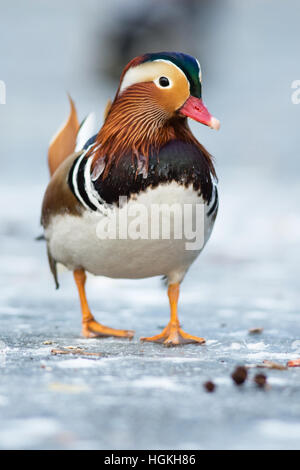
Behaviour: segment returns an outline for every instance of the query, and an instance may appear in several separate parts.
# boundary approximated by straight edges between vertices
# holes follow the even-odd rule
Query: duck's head
[[[153,113],[156,107],[156,115],[160,110],[161,116],[163,113],[165,118],[169,118],[182,116],[191,118],[214,129],[219,129],[220,125],[219,121],[211,115],[205,106],[202,101],[202,82],[201,69],[199,61],[190,55],[176,52],[161,52],[159,53],[150,53],[135,58],[126,66],[122,74],[117,94],[116,99],[120,98],[122,94],[145,94],[147,101],[152,98],[153,102]]]
[[[195,144],[202,151],[210,165],[213,174],[214,171],[210,155],[192,134],[187,124],[187,116],[214,129],[219,129],[219,121],[210,114],[204,105],[201,98],[202,85],[200,64],[196,59],[186,54],[174,52],[162,52],[160,53],[149,53],[135,58],[126,66],[122,73],[119,86],[114,100],[106,115],[105,121],[97,136],[96,142],[87,155],[93,157],[93,169],[96,165],[96,161],[105,156],[106,164],[105,175],[107,174],[112,163],[118,161],[124,155],[130,153],[138,158],[141,154],[148,161],[150,153],[158,153],[160,148],[175,139]]]

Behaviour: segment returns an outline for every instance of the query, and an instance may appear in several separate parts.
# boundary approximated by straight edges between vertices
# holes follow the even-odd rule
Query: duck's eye
[[[159,78],[159,85],[162,87],[168,87],[170,84],[169,79],[166,77],[163,76]]]

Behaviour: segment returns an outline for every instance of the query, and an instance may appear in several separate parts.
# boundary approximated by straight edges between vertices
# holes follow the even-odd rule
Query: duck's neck
[[[147,164],[150,153],[158,154],[160,149],[170,141],[176,139],[196,145],[202,152],[208,161],[212,174],[216,175],[212,162],[211,156],[202,145],[198,142],[189,129],[186,118],[180,117],[172,117],[157,104],[152,95],[148,92],[148,88],[141,84],[134,90],[130,90],[115,99],[109,111],[105,121],[97,136],[95,144],[91,149],[88,156],[93,158],[93,167],[99,159],[105,157],[105,166],[104,177],[107,175],[111,166],[116,163],[125,155],[131,154],[133,158],[145,157]]]

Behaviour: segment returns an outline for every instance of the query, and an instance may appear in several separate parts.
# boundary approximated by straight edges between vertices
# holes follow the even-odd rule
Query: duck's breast
[[[181,277],[203,248],[211,233],[217,209],[215,202],[216,195],[208,205],[191,184],[187,187],[174,182],[161,184],[154,188],[149,188],[128,198],[124,197],[119,206],[111,205],[107,214],[86,210],[79,216],[68,214],[56,215],[47,228],[46,235],[53,258],[71,269],[82,268],[94,274],[117,278],[141,278],[159,275]]]

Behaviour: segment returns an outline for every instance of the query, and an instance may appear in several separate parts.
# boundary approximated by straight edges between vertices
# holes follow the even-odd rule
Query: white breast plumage
[[[52,255],[56,260],[72,270],[82,268],[96,275],[102,275],[114,278],[141,278],[159,275],[167,275],[172,282],[179,282],[190,265],[198,255],[209,238],[213,225],[217,208],[217,192],[214,188],[213,196],[209,205],[205,204],[200,196],[193,189],[192,185],[187,188],[174,182],[163,184],[153,189],[149,188],[133,197],[125,204],[120,207],[116,205],[109,206],[106,213],[98,211],[86,210],[81,217],[67,214],[54,216],[45,233]],[[195,209],[197,205],[200,207],[196,238],[200,244],[193,249],[187,249],[187,243],[194,242],[187,235],[187,226],[182,226],[182,237],[178,238],[175,232],[180,223],[194,225],[195,221]],[[116,224],[116,231],[105,238],[102,229],[106,229],[110,221]],[[161,216],[158,223],[162,225],[157,229],[157,217],[153,219],[153,208],[158,209]],[[163,227],[170,227],[169,233],[162,234]],[[128,229],[127,234],[123,232],[125,224]],[[138,228],[134,233],[129,231],[134,227]],[[153,238],[153,234],[159,233],[159,238]],[[170,212],[165,207],[171,208],[171,219]]]

